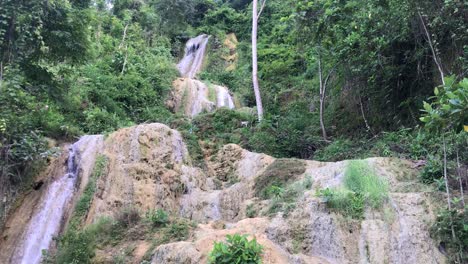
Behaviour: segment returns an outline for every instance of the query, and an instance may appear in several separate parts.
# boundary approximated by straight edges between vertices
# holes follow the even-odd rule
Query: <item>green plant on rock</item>
[[[377,208],[381,206],[383,202],[387,199],[388,195],[388,187],[386,182],[376,174],[375,170],[365,161],[359,160],[349,161],[345,171],[344,181],[344,185],[350,190],[356,193],[363,195],[366,200],[372,208]]]
[[[344,215],[349,216],[354,219],[362,219],[364,215],[364,207],[365,203],[364,198],[361,194],[353,192],[343,188],[335,188],[333,189],[327,188],[319,191],[319,196],[323,197],[328,207],[336,210],[340,212]]]
[[[348,162],[344,175],[344,186],[340,188],[329,188],[319,191],[318,195],[324,198],[328,206],[354,219],[362,219],[364,216],[364,210],[366,205],[375,208],[380,208],[388,197],[388,187],[386,181],[377,176],[373,168],[370,167],[367,161],[357,160]]]
[[[169,217],[166,211],[165,211],[161,209],[156,209],[158,210],[151,210],[146,213],[146,219],[150,222],[153,227],[157,227],[166,226],[169,222]]]
[[[273,215],[279,212],[283,212],[283,217],[288,217],[290,212],[294,210],[296,207],[297,200],[304,195],[305,191],[309,190],[312,186],[312,178],[309,176],[307,176],[303,179],[289,184],[284,187],[273,185],[266,189],[267,196],[270,200],[268,211],[268,215]]]
[[[247,238],[247,235],[242,235],[237,234],[233,235],[227,235],[227,242],[215,242],[214,247],[210,254],[209,259],[209,263],[214,264],[229,263],[244,264],[261,263],[261,256],[263,251],[263,247],[257,242],[255,238],[249,241]]]
[[[254,206],[254,204],[249,204],[248,206],[247,204],[246,211],[246,216],[249,218],[253,218],[257,216],[257,212]]]
[[[304,173],[306,169],[304,161],[293,159],[276,159],[273,163],[269,165],[263,173],[256,178],[254,187],[256,195],[264,199],[268,199],[270,197],[271,191],[279,191],[278,187],[284,186],[284,185],[292,182],[297,179],[300,175]]]

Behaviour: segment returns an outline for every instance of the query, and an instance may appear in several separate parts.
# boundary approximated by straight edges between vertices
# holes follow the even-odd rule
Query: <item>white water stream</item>
[[[229,91],[226,87],[209,84],[194,79],[198,73],[202,70],[204,60],[206,53],[206,49],[210,36],[203,34],[189,40],[186,44],[184,57],[177,66],[181,74],[181,76],[185,78],[184,85],[184,112],[188,115],[192,117],[204,111],[212,111],[217,107],[226,107],[233,110],[235,107],[234,101]]]
[[[186,45],[184,58],[181,60],[177,66],[183,77],[189,78],[193,79],[197,73],[201,70],[205,53],[206,47],[208,43],[210,36],[203,34],[189,40]]]
[[[84,136],[69,148],[69,156],[67,162],[67,169],[65,174],[59,177],[47,187],[46,191],[38,206],[37,211],[30,221],[28,226],[25,232],[23,244],[18,248],[15,254],[14,263],[29,264],[38,264],[41,260],[43,250],[48,250],[52,242],[54,237],[58,235],[63,222],[65,213],[70,203],[75,192],[81,160],[81,152],[88,153],[89,148],[95,148],[102,139],[102,136]]]

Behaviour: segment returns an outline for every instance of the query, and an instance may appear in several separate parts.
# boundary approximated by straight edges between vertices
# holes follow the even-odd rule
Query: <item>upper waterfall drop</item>
[[[186,44],[185,50],[185,54],[182,60],[176,65],[183,77],[194,79],[196,74],[199,73],[202,67],[206,49],[210,36],[206,35],[207,34],[203,34],[189,40]]]
[[[196,75],[202,70],[204,58],[205,58],[207,46],[210,36],[203,34],[189,40],[185,46],[185,54],[183,58],[177,65],[181,75],[184,78],[180,78],[173,83],[172,97],[167,104],[175,112],[181,112],[190,117],[194,117],[204,111],[211,112],[217,108],[226,107],[233,110],[236,106],[234,100],[228,88],[195,79]]]

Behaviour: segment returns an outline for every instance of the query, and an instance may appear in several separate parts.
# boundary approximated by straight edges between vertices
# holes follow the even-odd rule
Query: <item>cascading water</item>
[[[17,249],[14,255],[13,263],[30,264],[40,263],[43,250],[48,250],[54,238],[59,232],[63,222],[65,214],[75,193],[77,180],[81,165],[81,159],[80,157],[82,152],[92,156],[89,151],[91,148],[95,150],[100,147],[103,139],[102,136],[84,136],[69,148],[69,156],[67,162],[67,166],[66,173],[51,183],[48,187],[46,192],[40,202],[37,211],[30,221],[28,226],[24,234],[24,241]]]
[[[48,188],[46,195],[40,205],[39,211],[31,220],[28,228],[26,232],[25,240],[20,257],[19,263],[26,264],[31,264],[40,263],[42,255],[42,250],[47,250],[52,242],[53,238],[59,231],[64,211],[74,192],[78,169],[77,162],[77,149],[76,145],[72,145],[69,150],[69,155],[67,167],[67,173],[52,183]]]
[[[235,107],[233,100],[227,88],[226,87],[218,86],[216,87],[217,99],[217,107],[227,107],[231,109],[234,109]]]
[[[198,72],[200,71],[202,66],[206,48],[210,36],[203,34],[191,39],[187,42],[185,50],[185,55],[183,59],[179,63],[177,66],[183,77],[189,78],[193,79]]]
[[[225,87],[209,84],[194,79],[197,74],[202,70],[203,62],[205,55],[208,42],[210,36],[204,34],[189,40],[186,45],[184,58],[180,61],[177,67],[184,78],[175,83],[176,90],[179,90],[179,106],[183,108],[183,112],[187,115],[192,117],[204,111],[212,111],[217,107],[226,107],[232,109],[236,108],[235,107],[234,101],[227,88]]]

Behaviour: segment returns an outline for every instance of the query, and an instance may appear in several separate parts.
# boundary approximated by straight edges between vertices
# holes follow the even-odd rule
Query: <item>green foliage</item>
[[[276,193],[281,194],[281,187],[288,183],[290,183],[297,179],[300,175],[304,173],[306,169],[304,161],[293,159],[277,159],[265,169],[265,171],[255,179],[255,183],[254,187],[256,196],[258,196],[264,199],[271,197],[270,195]]]
[[[117,213],[115,217],[116,220],[119,225],[125,228],[129,228],[135,226],[140,220],[141,219],[139,210],[136,208],[132,206],[128,206],[120,209]]]
[[[233,235],[227,235],[227,239],[226,243],[222,242],[215,242],[214,247],[210,254],[209,259],[209,263],[217,264],[220,263],[237,263],[241,264],[254,263],[261,263],[261,255],[263,251],[263,247],[259,244],[257,242],[255,238],[249,241],[247,238],[247,235],[242,235],[237,234]]]
[[[314,154],[314,159],[321,161],[338,161],[347,159],[356,155],[356,148],[350,140],[346,139],[339,139],[334,141],[325,147],[316,151]]]
[[[387,184],[384,179],[380,178],[376,173],[374,169],[365,161],[359,160],[354,160],[348,162],[345,172],[344,179],[344,184],[346,188],[355,193],[361,193],[371,207],[375,208],[379,208],[388,197],[388,188]]]
[[[96,159],[93,171],[88,183],[83,192],[75,207],[74,212],[73,218],[77,218],[78,221],[82,220],[87,214],[96,190],[96,183],[99,178],[106,172],[108,161],[107,157],[103,155],[99,155]]]
[[[55,256],[49,256],[49,261],[52,263],[84,263],[82,264],[90,263],[95,254],[96,245],[108,243],[116,238],[118,233],[122,231],[120,227],[112,220],[108,218],[101,218],[95,223],[87,227],[83,230],[78,229],[75,227],[70,227],[60,238]]]
[[[147,212],[146,213],[146,219],[153,225],[151,226],[157,227],[166,226],[169,222],[169,218],[168,213],[161,209],[156,209],[158,210],[151,210]]]
[[[465,263],[468,259],[468,207],[459,209],[457,208],[452,208],[452,210],[444,209],[439,212],[436,220],[431,229],[431,235],[443,242],[447,250],[448,255],[451,261],[455,263]],[[452,232],[452,227],[454,231],[454,235]]]
[[[366,161],[358,160],[348,161],[348,163],[344,173],[344,187],[340,188],[327,188],[318,192],[318,195],[324,198],[330,208],[334,209],[346,216],[356,219],[362,219],[364,216],[364,210],[367,205],[375,209],[381,208],[388,197],[388,188],[387,183],[376,175],[374,170],[369,165]]]
[[[356,193],[348,190],[344,188],[335,188],[333,189],[327,188],[319,191],[319,195],[325,199],[327,206],[340,212],[344,215],[356,219],[361,219],[364,217],[365,197],[360,193]]]
[[[455,76],[445,77],[445,85],[435,88],[434,93],[435,94],[432,98],[432,103],[423,102],[424,112],[423,116],[420,118],[426,125],[426,127],[440,131],[441,130],[453,129],[456,133],[464,130],[463,126],[468,124],[468,78],[464,78],[460,82],[456,82]]]
[[[304,195],[305,191],[309,190],[312,186],[312,179],[310,176],[306,176],[303,180],[296,181],[289,184],[284,188],[273,185],[266,189],[266,198],[270,199],[270,202],[268,210],[268,215],[274,215],[279,212],[283,212],[283,217],[288,217],[290,212],[296,208],[297,200]]]
[[[254,204],[249,204],[246,209],[246,216],[249,218],[253,218],[257,216],[257,212],[255,208],[254,209]]]
[[[434,181],[443,177],[443,164],[441,159],[434,157],[429,157],[426,164],[421,172],[420,177],[420,178],[423,183],[430,184],[434,182]]]
[[[191,227],[189,222],[186,221],[181,219],[181,220],[176,221],[172,222],[164,232],[165,238],[166,240],[171,241],[181,241],[185,240],[189,238],[190,232]]]

